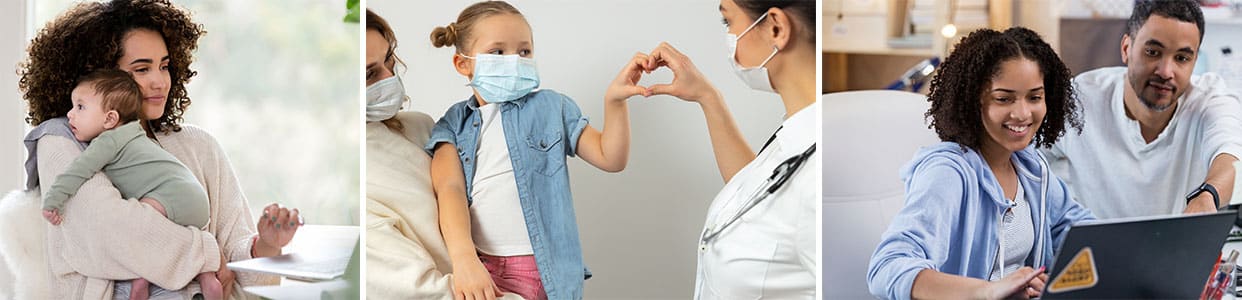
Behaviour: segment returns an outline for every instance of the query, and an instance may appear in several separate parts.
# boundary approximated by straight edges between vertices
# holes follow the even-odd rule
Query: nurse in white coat
[[[650,93],[671,95],[684,100],[700,104],[706,120],[717,164],[725,185],[710,205],[704,228],[700,236],[695,294],[697,299],[749,299],[762,298],[785,299],[813,299],[820,271],[818,266],[816,220],[819,207],[818,180],[821,168],[819,153],[816,148],[820,138],[818,128],[820,112],[816,86],[815,2],[810,0],[763,1],[745,0],[721,0],[719,8],[727,31],[726,36],[730,42],[728,52],[736,73],[749,88],[779,94],[786,113],[782,124],[770,124],[776,133],[761,146],[758,154],[742,137],[719,91],[705,79],[688,58],[665,42],[653,50],[645,67],[648,71],[667,66],[675,74],[672,83],[651,86]]]

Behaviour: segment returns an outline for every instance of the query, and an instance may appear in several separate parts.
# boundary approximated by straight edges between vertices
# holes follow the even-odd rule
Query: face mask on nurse
[[[776,92],[771,84],[769,75],[765,65],[778,53],[780,49],[773,45],[773,51],[759,66],[747,68],[740,65],[736,58],[737,46],[739,39],[754,28],[768,16],[764,14],[748,27],[742,33],[735,35],[728,33],[726,27],[726,38],[729,49],[729,60],[736,75],[746,83],[752,89],[768,92]]]

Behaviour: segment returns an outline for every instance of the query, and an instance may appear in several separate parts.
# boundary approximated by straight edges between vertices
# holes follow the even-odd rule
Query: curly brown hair
[[[981,29],[971,33],[956,45],[955,49],[937,69],[937,74],[931,82],[928,101],[932,104],[925,116],[930,119],[929,128],[933,128],[942,141],[954,142],[966,147],[978,150],[986,134],[983,124],[980,101],[994,76],[998,74],[1001,63],[1011,59],[1025,58],[1037,63],[1043,76],[1047,113],[1044,121],[1036,133],[1033,142],[1037,147],[1047,147],[1052,145],[1065,133],[1067,124],[1081,132],[1082,124],[1078,114],[1077,97],[1071,82],[1071,73],[1048,44],[1041,39],[1037,33],[1023,27],[1014,27],[1002,32],[989,29]]]
[[[159,33],[165,41],[169,56],[170,85],[163,115],[159,119],[148,121],[152,131],[180,131],[183,114],[191,102],[184,85],[196,74],[190,67],[199,37],[205,34],[202,26],[192,21],[189,13],[173,5],[167,0],[114,0],[105,3],[87,2],[77,4],[46,25],[31,42],[28,48],[28,58],[19,65],[19,86],[28,105],[27,123],[37,125],[49,119],[65,116],[71,106],[70,94],[78,79],[98,69],[116,67],[123,54],[122,43],[127,34],[136,29],[148,29]]]

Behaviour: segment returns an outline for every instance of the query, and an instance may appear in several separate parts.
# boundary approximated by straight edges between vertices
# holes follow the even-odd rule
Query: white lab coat
[[[819,175],[822,167],[818,148],[779,190],[767,197],[709,242],[703,243],[700,232],[695,299],[809,299],[815,297],[815,286],[819,276],[817,245],[817,214],[820,206],[819,191]],[[821,107],[818,101],[786,119],[771,144],[727,183],[711,204],[704,230],[713,229],[729,221],[737,211],[746,205],[754,191],[767,186],[766,181],[776,167],[789,158],[800,154],[813,144],[819,144],[818,121]]]

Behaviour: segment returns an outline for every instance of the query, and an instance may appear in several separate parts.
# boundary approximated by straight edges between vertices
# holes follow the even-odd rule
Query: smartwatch
[[[1219,195],[1216,188],[1212,185],[1206,182],[1186,195],[1187,205],[1193,199],[1203,192],[1207,192],[1211,194],[1216,208],[1220,208],[1219,204],[1220,200]]]

